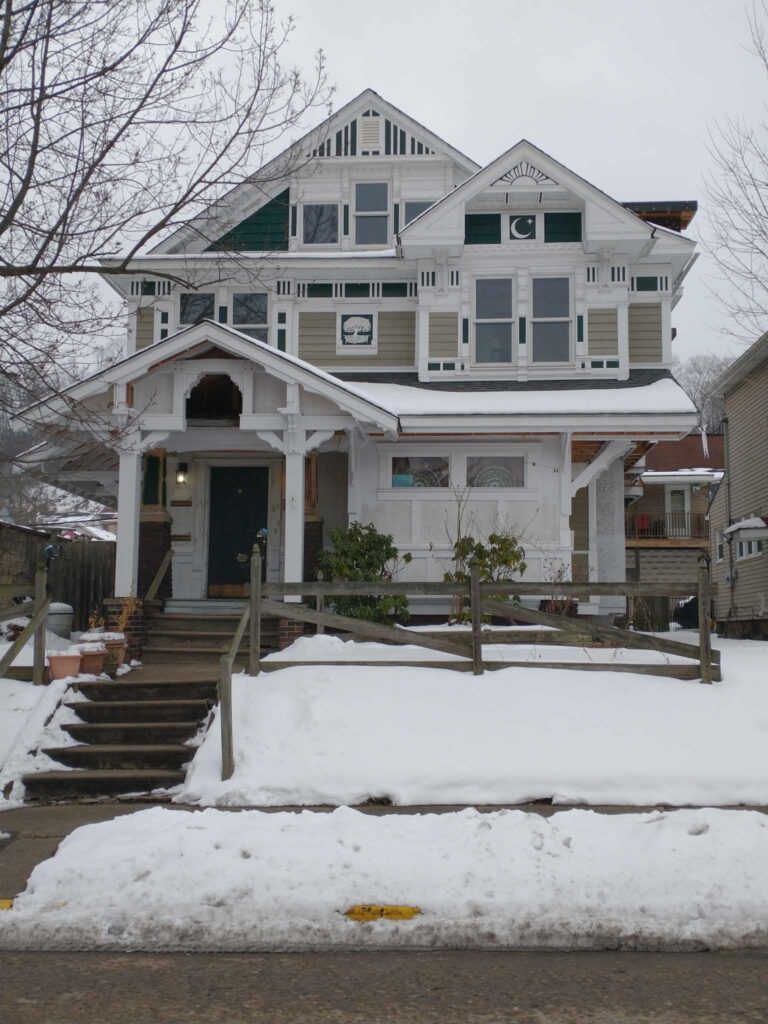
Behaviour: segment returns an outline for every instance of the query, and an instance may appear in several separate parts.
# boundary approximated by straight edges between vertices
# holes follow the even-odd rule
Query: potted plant
[[[55,652],[51,651],[47,655],[51,678],[51,680],[56,680],[79,675],[81,668],[81,656],[80,651],[76,648],[69,648],[68,650]]]
[[[80,671],[84,674],[88,674],[99,675],[103,672],[105,660],[107,656],[107,650],[104,642],[98,641],[82,643],[78,647],[82,657]]]
[[[112,632],[105,630],[105,619],[95,610],[89,618],[89,630],[80,636],[80,643],[90,644],[96,643],[104,646],[106,665],[102,665],[102,670],[113,673],[123,664],[126,652],[125,635],[123,630],[131,613],[130,607],[126,610],[128,602],[133,602],[133,610],[137,605],[136,598],[125,598],[118,622],[118,629]]]

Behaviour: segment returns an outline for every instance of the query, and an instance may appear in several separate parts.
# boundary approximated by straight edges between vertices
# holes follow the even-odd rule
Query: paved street
[[[126,954],[0,954],[1,999],[0,1020],[12,1024],[263,1024],[521,1024],[754,1024],[768,1021],[768,957],[761,955],[717,954],[528,953],[439,952],[435,953],[162,955]]]

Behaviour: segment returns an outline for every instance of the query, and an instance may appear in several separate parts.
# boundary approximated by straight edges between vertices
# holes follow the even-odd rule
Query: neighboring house
[[[301,142],[308,161],[302,170],[263,189],[241,185],[215,208],[133,261],[134,275],[109,279],[127,299],[131,322],[126,359],[70,389],[67,397],[91,406],[124,433],[109,446],[95,439],[68,448],[57,433],[56,398],[23,413],[48,439],[35,453],[40,474],[119,507],[116,595],[143,593],[169,546],[173,549],[171,595],[185,602],[243,596],[248,565],[242,560],[259,534],[266,539],[266,579],[300,580],[314,572],[314,554],[334,526],[371,521],[413,557],[400,579],[442,579],[456,531],[457,495],[468,495],[464,526],[482,536],[498,528],[516,531],[527,550],[528,580],[562,576],[617,581],[625,574],[624,473],[656,442],[683,438],[697,423],[692,403],[672,378],[672,311],[694,257],[694,242],[682,235],[697,205],[689,202],[620,203],[524,139],[483,168],[368,89]],[[623,610],[623,599],[602,597],[581,604],[581,613],[610,615]],[[193,276],[195,291],[160,275]],[[280,160],[260,175],[268,183]]]
[[[700,555],[709,553],[709,526],[707,513],[712,492],[724,475],[723,435],[712,435],[705,439],[698,431],[679,441],[658,443],[630,472],[626,518],[627,578],[639,581],[667,580],[681,582],[697,579]],[[671,613],[680,598],[659,601],[658,623],[654,618],[654,627],[667,628]]]
[[[768,638],[768,475],[768,402],[768,334],[764,334],[717,381],[717,392],[725,398],[725,475],[711,504],[710,527],[714,608],[718,631],[723,635]]]

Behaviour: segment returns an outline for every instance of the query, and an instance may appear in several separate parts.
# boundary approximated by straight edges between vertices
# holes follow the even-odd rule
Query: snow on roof
[[[723,531],[724,534],[729,534],[744,530],[765,529],[768,524],[764,518],[758,517],[751,517],[732,524]]]
[[[498,391],[494,392],[430,390],[397,384],[356,383],[356,389],[397,416],[528,415],[597,414],[684,414],[695,413],[694,405],[679,385],[669,377],[645,386],[620,387],[605,389],[583,390]]]
[[[670,480],[676,480],[692,482],[718,482],[724,477],[724,471],[707,468],[689,468],[666,471],[662,470],[644,470],[641,475],[641,479],[647,483],[660,483]]]

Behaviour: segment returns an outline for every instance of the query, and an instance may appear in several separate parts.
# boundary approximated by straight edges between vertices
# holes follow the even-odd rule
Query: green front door
[[[268,514],[268,467],[211,467],[210,486],[210,511],[208,557],[208,598],[238,598],[246,596],[249,577],[250,554],[260,530],[266,530]]]

